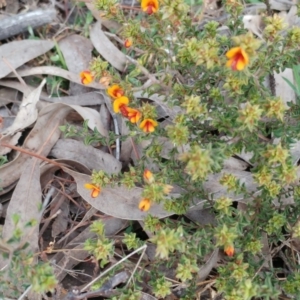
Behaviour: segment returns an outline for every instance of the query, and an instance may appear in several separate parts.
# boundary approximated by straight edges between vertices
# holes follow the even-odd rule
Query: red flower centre
[[[118,89],[114,91],[114,96],[118,98],[119,97],[123,96],[123,91],[120,89]]]
[[[243,57],[242,52],[241,54],[240,52],[236,54],[233,59],[232,62],[231,66],[232,70],[236,71],[237,69],[237,65],[239,61],[244,61],[244,55]]]
[[[152,126],[153,126],[151,122],[146,122],[145,127],[147,132],[149,132],[151,130]]]
[[[127,109],[127,107],[124,103],[123,105],[121,105],[119,109],[120,109],[121,114],[125,117],[128,117],[128,113],[129,113]]]
[[[155,3],[151,1],[148,3],[147,9],[146,13],[150,15],[154,12],[155,8]]]

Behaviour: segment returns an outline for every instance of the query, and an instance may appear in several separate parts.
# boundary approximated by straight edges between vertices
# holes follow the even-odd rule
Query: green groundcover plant
[[[137,145],[144,141],[150,142],[141,155],[123,174],[111,176],[95,169],[91,182],[85,186],[92,190],[92,197],[96,197],[107,184],[122,184],[130,188],[138,184],[144,186],[143,195],[138,207],[145,212],[144,229],[151,235],[150,242],[157,246],[155,260],[144,269],[142,262],[134,273],[134,277],[115,299],[140,299],[142,284],[146,279],[149,292],[158,298],[164,298],[172,292],[173,286],[180,290],[181,299],[195,299],[202,286],[200,268],[215,249],[219,248],[223,256],[222,261],[211,271],[210,286],[228,300],[267,299],[277,299],[281,296],[298,299],[300,280],[296,243],[300,235],[300,193],[297,162],[293,161],[290,150],[300,138],[300,108],[297,103],[285,103],[275,94],[273,86],[268,87],[264,80],[279,71],[299,65],[300,28],[288,27],[278,15],[267,13],[263,15],[264,27],[261,40],[243,28],[242,18],[243,4],[237,0],[224,1],[223,5],[228,15],[226,33],[219,31],[219,24],[214,21],[207,22],[201,29],[197,24],[198,18],[190,13],[190,7],[182,0],[141,0],[142,13],[129,17],[115,0],[97,0],[95,4],[103,17],[118,21],[123,27],[119,33],[110,35],[124,41],[123,50],[127,52],[128,64],[125,72],[119,73],[100,58],[95,58],[91,63],[90,70],[84,71],[80,75],[84,84],[97,80],[107,85],[107,94],[111,97],[113,111],[126,119],[130,132],[128,136]],[[209,175],[219,173],[224,167],[224,160],[242,153],[251,153],[248,171],[254,176],[255,190],[247,188],[247,184],[230,172],[223,172],[219,181],[228,191],[217,198],[207,192],[203,184],[209,180]],[[100,261],[100,267],[105,266],[114,252],[115,241],[105,236],[102,222],[95,222],[90,229],[98,234],[98,240],[87,240],[84,247]],[[197,206],[201,198],[206,200],[205,206],[215,215],[216,223],[204,225],[192,222],[183,217],[191,206]],[[41,292],[54,287],[55,282],[46,265],[32,270],[26,268],[26,275],[31,274],[33,290]],[[132,231],[125,234],[122,241],[129,251],[140,247],[147,242]],[[160,203],[175,216],[161,220],[151,214],[151,205],[155,202]],[[134,96],[137,91],[143,91],[146,99],[153,97],[166,112],[169,118],[158,119],[157,105],[150,101],[144,101]],[[180,197],[172,198],[169,193],[174,185],[182,190]],[[108,142],[95,134],[86,139],[87,144],[99,138],[103,143]],[[43,285],[39,284],[40,273],[45,274],[49,281],[45,280]],[[233,200],[237,194],[244,205],[239,205]],[[171,280],[166,273],[166,269],[173,271]],[[13,257],[17,271],[21,264]],[[276,259],[281,257],[281,263],[276,264]],[[162,141],[168,141],[167,150]],[[113,135],[108,143],[114,143]],[[148,166],[156,166],[154,171]]]
[[[281,295],[298,296],[300,277],[296,257],[289,259],[287,268],[285,264],[267,264],[267,253],[262,248],[267,245],[273,261],[281,253],[286,257],[294,257],[293,242],[299,237],[300,231],[298,219],[300,190],[298,185],[297,166],[289,151],[299,139],[299,108],[297,103],[285,102],[275,95],[274,87],[265,85],[265,79],[280,71],[299,64],[300,28],[288,27],[278,15],[265,12],[263,16],[264,27],[261,40],[243,28],[242,18],[243,4],[237,0],[224,1],[223,5],[228,14],[226,35],[218,30],[219,24],[214,21],[207,22],[201,29],[195,24],[187,4],[179,0],[141,0],[141,8],[144,14],[129,18],[115,0],[97,0],[96,5],[103,17],[115,20],[124,25],[119,33],[124,42],[123,49],[127,51],[129,63],[126,72],[122,74],[108,67],[107,63],[98,58],[91,62],[90,70],[81,75],[86,84],[95,79],[108,85],[107,93],[111,97],[113,110],[127,120],[131,135],[137,144],[148,139],[149,144],[130,170],[117,178],[95,171],[92,178],[95,187],[102,188],[107,183],[122,183],[129,187],[139,184],[144,184],[143,198],[140,203],[140,209],[149,212],[145,220],[145,229],[153,235],[150,241],[156,245],[156,261],[150,265],[149,285],[154,296],[163,298],[171,293],[173,284],[162,271],[164,265],[174,270],[176,279],[182,284],[182,299],[194,299],[201,286],[198,275],[199,267],[204,264],[208,254],[218,247],[226,254],[223,263],[213,271],[213,286],[226,299],[243,300],[255,298],[266,299],[276,299]],[[219,182],[228,190],[220,197],[209,196],[203,186],[209,175],[220,172],[226,159],[242,152],[251,153],[248,171],[252,173],[256,186],[255,190],[247,188],[246,184],[233,174],[224,172]],[[180,217],[193,205],[197,205],[197,199],[207,199],[206,204],[216,216],[216,225],[199,225]],[[154,95],[170,117],[159,123],[155,103],[134,98],[134,93],[141,90],[150,98]],[[152,202],[163,203],[165,209],[174,212],[178,217],[161,220],[150,215]],[[139,299],[140,280],[144,273],[137,270],[135,283],[123,293],[124,299]],[[122,240],[129,249],[136,249],[143,243],[133,232]],[[166,197],[171,190],[170,185],[185,188],[178,198]],[[242,210],[229,195],[240,195],[244,204]],[[166,158],[164,146],[161,139],[171,142]],[[150,162],[157,167],[155,171],[146,169],[145,165]],[[285,200],[290,197],[293,203],[288,205]]]

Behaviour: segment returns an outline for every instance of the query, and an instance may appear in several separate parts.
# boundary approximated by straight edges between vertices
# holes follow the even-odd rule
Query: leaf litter
[[[119,24],[112,24],[96,15],[98,21],[91,27],[90,40],[78,35],[70,35],[59,42],[68,70],[58,67],[44,65],[36,67],[29,62],[45,54],[55,46],[54,42],[46,40],[25,40],[9,42],[0,46],[0,85],[23,93],[23,100],[18,102],[19,110],[13,118],[13,123],[2,130],[0,140],[0,154],[4,155],[11,152],[9,162],[0,167],[0,193],[4,197],[8,194],[10,199],[2,231],[4,239],[9,239],[16,225],[13,221],[16,214],[20,216],[17,224],[23,231],[23,244],[30,240],[28,251],[39,252],[42,259],[51,262],[60,285],[67,279],[71,282],[71,275],[76,276],[76,265],[90,257],[89,253],[83,249],[84,242],[89,238],[96,238],[96,234],[90,231],[90,223],[100,218],[105,225],[105,235],[113,237],[129,226],[129,221],[142,220],[148,215],[137,208],[142,195],[142,188],[137,186],[130,189],[123,186],[104,187],[98,198],[92,198],[89,191],[83,185],[91,181],[91,169],[102,170],[110,174],[117,174],[122,171],[122,164],[115,156],[96,147],[84,145],[81,140],[63,138],[60,128],[71,114],[77,114],[82,120],[86,120],[90,130],[97,130],[105,138],[109,137],[110,108],[105,105],[105,86],[98,82],[93,82],[87,87],[82,84],[78,75],[80,71],[87,68],[94,47],[102,57],[118,70],[122,72],[128,62],[125,54],[117,48],[104,32],[100,22],[109,28]],[[236,153],[245,160],[234,158],[227,159],[221,174],[212,174],[203,186],[210,200],[226,194],[226,189],[219,184],[220,175],[226,172],[232,173],[245,184],[248,190],[257,190],[250,172],[246,171],[250,164],[249,154]],[[37,87],[23,84],[14,78],[21,76],[24,80],[36,75],[41,77],[46,75],[67,79],[70,84],[68,96],[53,97],[42,91],[45,80]],[[136,162],[151,141],[142,142],[133,148],[131,139],[127,137],[121,144],[121,162]],[[194,222],[214,224],[215,220],[204,207],[208,199],[195,199],[194,204],[185,216]],[[148,98],[156,103],[160,117],[172,119],[179,108],[171,109],[164,104],[164,99],[154,94],[150,96],[138,90],[134,96]],[[293,82],[292,73],[288,70],[283,73],[275,74],[277,93],[288,100],[296,97],[281,76],[286,76]],[[198,274],[200,282],[204,280],[220,260],[218,247],[208,255],[205,265],[200,266]],[[244,25],[259,36],[259,15],[248,15],[244,17]],[[154,204],[149,212],[160,219],[172,215],[162,205]],[[174,147],[169,140],[162,137],[160,141],[162,146],[162,157],[168,160],[168,151]],[[275,1],[271,1],[271,5],[279,10],[287,10],[286,5]],[[130,131],[122,119],[121,136],[126,136]],[[294,149],[294,164],[299,158],[299,142]],[[147,166],[153,170],[159,170],[154,162],[148,159]],[[243,202],[248,200],[235,195],[227,194],[235,200]],[[142,293],[142,299],[156,299],[149,294]],[[190,146],[186,145],[178,149],[179,154],[186,151]],[[4,267],[9,260],[0,259],[0,267]],[[184,193],[183,189],[173,194],[175,198]],[[82,263],[81,268],[91,268],[86,261]],[[120,273],[125,282],[129,277],[124,273]],[[5,105],[9,104],[10,100],[5,99]],[[33,222],[31,227],[26,227],[29,222]],[[86,284],[91,279],[85,279]],[[110,288],[116,287],[111,283]]]

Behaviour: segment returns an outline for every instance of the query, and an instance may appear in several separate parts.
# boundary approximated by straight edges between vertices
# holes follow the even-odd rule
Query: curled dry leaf
[[[114,67],[120,71],[123,71],[126,63],[127,61],[125,54],[120,51],[109,39],[103,32],[101,27],[101,23],[98,21],[92,27],[90,33],[90,37],[93,44],[96,49],[104,58],[106,60]]]
[[[31,125],[36,121],[38,114],[36,106],[37,102],[38,102],[40,97],[41,91],[46,82],[46,79],[44,79],[39,86],[28,94],[28,96],[24,96],[22,101],[20,105],[19,111],[12,126],[8,128],[7,129],[3,134],[4,135],[9,135],[26,128]]]
[[[67,66],[68,70],[75,74],[79,74],[80,72],[89,68],[89,64],[92,59],[92,54],[93,46],[90,40],[86,37],[75,34],[66,37],[59,41],[58,44],[63,55]],[[90,88],[88,86],[84,86],[71,82],[69,89],[70,95],[76,95],[85,93],[90,91]]]
[[[15,69],[23,65],[27,62],[47,52],[54,47],[54,41],[32,40],[23,40],[19,41],[14,41],[0,46],[0,79],[6,76],[13,71],[11,69]]]
[[[216,265],[219,258],[219,248],[216,248],[210,255],[205,264],[201,266],[198,272],[198,277],[199,281],[203,281],[209,275],[211,271]]]
[[[139,210],[138,205],[142,197],[142,188],[136,187],[129,189],[123,186],[119,186],[111,187],[108,186],[102,189],[98,197],[92,198],[89,190],[84,187],[84,184],[91,182],[91,177],[87,175],[83,174],[64,168],[64,171],[68,173],[73,177],[77,184],[77,190],[80,195],[92,206],[97,209],[106,214],[112,216],[122,219],[135,220],[142,220],[148,214]],[[153,203],[149,211],[150,214],[159,218],[163,218],[172,215],[173,213],[165,211],[161,205]]]
[[[235,201],[245,200],[242,196],[238,195],[236,195],[232,192],[228,192],[226,187],[220,184],[219,182],[223,174],[232,174],[238,178],[242,184],[243,182],[248,192],[254,192],[259,193],[257,185],[254,181],[253,178],[252,174],[250,172],[242,171],[235,169],[227,168],[229,169],[223,169],[220,173],[212,174],[209,175],[206,182],[205,181],[203,185],[206,193],[209,194],[211,199],[216,199],[222,196],[227,196],[234,200]]]

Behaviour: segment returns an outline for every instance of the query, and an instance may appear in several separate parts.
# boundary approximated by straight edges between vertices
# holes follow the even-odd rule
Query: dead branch
[[[0,29],[1,27],[0,36],[0,40],[2,40],[21,33],[28,31],[28,27],[36,28],[50,23],[54,21],[56,17],[56,13],[55,9],[51,8],[45,10],[39,9],[22,14],[7,17],[0,20]]]

